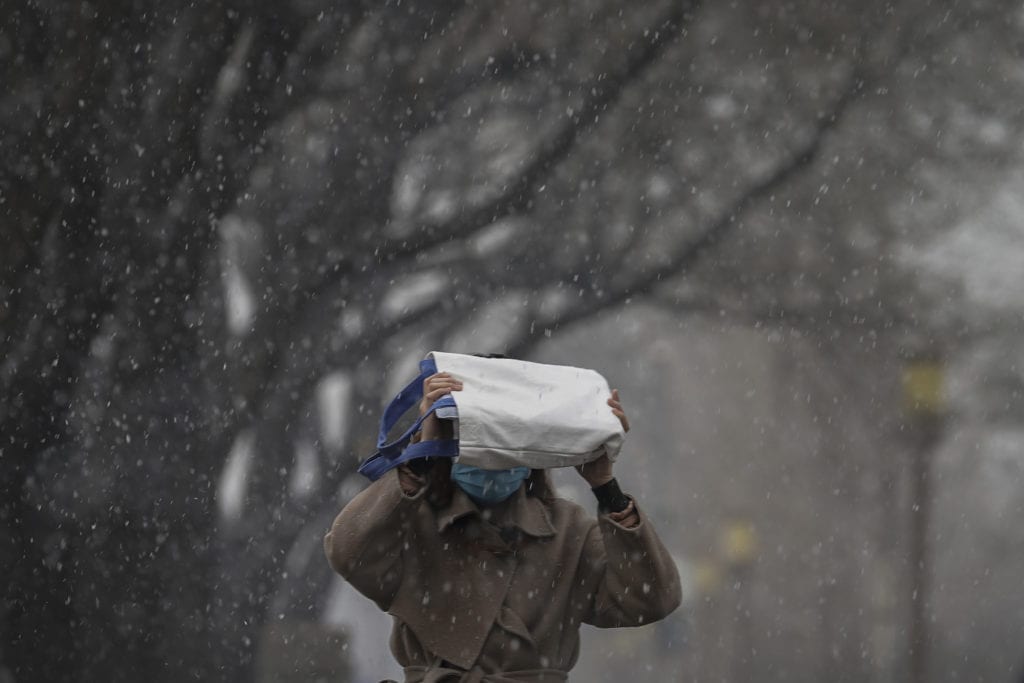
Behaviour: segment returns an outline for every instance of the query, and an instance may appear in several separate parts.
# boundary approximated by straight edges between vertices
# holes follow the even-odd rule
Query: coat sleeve
[[[336,517],[329,532],[324,536],[324,549],[331,567],[364,595],[372,600],[383,610],[388,609],[402,581],[402,553],[413,519],[421,505],[425,488],[412,497],[404,494],[400,488],[397,470],[391,470],[352,499]]]
[[[644,625],[663,618],[675,610],[681,602],[680,582],[674,560],[661,542],[643,511],[637,506],[641,522],[632,528],[623,527],[605,514],[599,516],[597,524],[593,525],[585,541],[583,563],[584,571],[590,575],[585,585],[594,586],[583,621],[601,628]]]

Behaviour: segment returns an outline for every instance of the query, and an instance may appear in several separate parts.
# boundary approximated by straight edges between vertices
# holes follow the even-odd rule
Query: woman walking
[[[577,469],[595,493],[599,513],[596,519],[576,504],[554,496],[547,472],[523,467],[501,470],[486,470],[455,463],[446,458],[414,460],[387,473],[354,498],[339,514],[323,542],[333,569],[394,618],[390,649],[404,670],[406,683],[464,682],[505,683],[565,681],[579,654],[579,624],[607,627],[640,626],[661,619],[677,608],[681,597],[676,567],[636,500],[622,493],[612,473],[612,462],[605,456]],[[445,372],[425,379],[421,414],[446,393],[462,390],[461,382]],[[448,423],[429,415],[417,439],[442,439]],[[607,403],[628,432],[629,426],[616,390]]]

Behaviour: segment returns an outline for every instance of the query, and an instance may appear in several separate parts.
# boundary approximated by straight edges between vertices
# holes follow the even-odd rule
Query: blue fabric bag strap
[[[442,396],[401,435],[389,443],[388,434],[408,411],[417,405],[423,396],[423,383],[427,377],[437,372],[435,361],[431,357],[420,362],[420,374],[396,395],[382,415],[377,444],[378,450],[359,466],[358,471],[373,482],[388,471],[411,459],[426,457],[454,457],[458,455],[458,440],[434,440],[408,445],[411,438],[421,427],[424,420],[441,407],[457,407],[450,395]]]
[[[371,456],[357,470],[372,481],[375,481],[392,469],[413,459],[427,457],[448,457],[453,458],[458,455],[458,440],[432,440],[409,445],[398,457],[391,459],[381,456],[379,452]]]
[[[400,391],[386,408],[381,418],[377,444],[378,452],[387,457],[392,457],[402,450],[410,438],[420,427],[423,416],[403,434],[392,442],[387,441],[388,435],[406,412],[416,406],[423,396],[423,382],[431,375],[437,373],[436,364],[433,359],[429,358],[419,362],[420,371],[419,375]]]

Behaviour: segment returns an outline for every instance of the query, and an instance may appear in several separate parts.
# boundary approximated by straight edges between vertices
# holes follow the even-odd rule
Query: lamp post
[[[723,580],[723,574],[720,564],[714,558],[705,557],[698,560],[695,566],[695,588],[698,594],[695,610],[696,621],[695,625],[694,670],[690,678],[694,680],[724,680],[725,659],[721,651],[722,623],[720,616],[721,591]]]
[[[932,454],[941,436],[942,421],[946,408],[944,386],[944,366],[937,355],[912,357],[904,366],[902,380],[904,406],[912,439],[911,456],[911,495],[910,546],[909,551],[911,592],[909,642],[910,647],[909,676],[910,683],[924,683],[927,679],[927,664],[929,639],[926,609],[929,592],[928,541],[928,530],[930,518],[931,487],[930,474]]]
[[[753,523],[743,518],[733,518],[728,520],[721,532],[720,543],[720,550],[735,582],[735,599],[734,630],[732,661],[732,681],[752,681],[753,664],[751,660],[753,653],[753,641],[751,629],[751,602],[752,593],[750,585],[752,569],[757,553],[757,539]]]

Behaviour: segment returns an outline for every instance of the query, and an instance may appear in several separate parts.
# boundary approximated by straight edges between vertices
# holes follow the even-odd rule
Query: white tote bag
[[[385,411],[381,421],[377,450],[358,470],[373,480],[402,462],[421,457],[452,457],[463,463],[487,469],[500,469],[523,466],[539,469],[579,465],[606,454],[614,461],[625,438],[623,427],[606,402],[612,393],[606,380],[594,370],[498,358],[489,358],[432,351],[420,364],[421,374],[397,395]],[[423,380],[437,372],[447,372],[463,383],[463,389],[442,397],[402,435],[390,443],[387,436],[402,416],[421,401]],[[429,413],[453,420],[455,439],[408,443]]]

